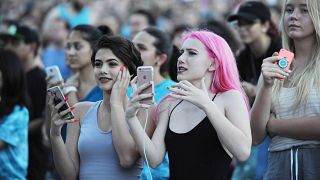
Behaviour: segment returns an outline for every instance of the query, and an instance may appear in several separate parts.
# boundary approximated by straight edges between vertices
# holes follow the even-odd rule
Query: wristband
[[[69,86],[64,86],[63,88],[63,92],[65,96],[69,94],[71,92],[77,92],[77,88],[75,86],[67,85]]]

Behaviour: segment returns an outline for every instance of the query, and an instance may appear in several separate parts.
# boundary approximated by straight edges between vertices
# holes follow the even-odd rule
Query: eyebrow
[[[113,61],[120,62],[116,59],[108,59],[104,60],[97,58],[96,57],[95,61],[104,61],[109,62]]]
[[[190,51],[194,51],[198,52],[198,50],[196,49],[190,48],[186,48],[186,50]],[[182,51],[184,49],[179,50]]]

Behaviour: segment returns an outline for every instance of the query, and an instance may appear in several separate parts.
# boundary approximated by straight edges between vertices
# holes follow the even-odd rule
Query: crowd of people
[[[19,1],[1,2],[0,25],[0,179],[58,180],[63,179],[119,179],[164,180],[227,179],[232,180],[255,179],[273,180],[278,179],[320,179],[320,120],[320,76],[318,70],[320,66],[320,1],[311,0],[255,1],[231,0],[202,0],[156,1],[152,0],[96,1]],[[152,81],[138,86],[137,69],[141,66],[152,67]],[[284,67],[279,63],[287,60],[278,52],[282,49],[292,52],[294,57],[290,67]],[[61,89],[65,99],[58,102],[46,90],[56,86]],[[53,82],[46,69],[53,66],[58,67],[62,80]],[[71,118],[65,118],[67,114],[72,114]]]

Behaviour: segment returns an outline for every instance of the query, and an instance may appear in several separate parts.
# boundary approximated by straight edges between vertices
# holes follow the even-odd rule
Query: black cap
[[[40,44],[40,40],[38,34],[36,30],[32,29],[27,26],[21,25],[23,26],[11,24],[7,28],[1,27],[0,34],[0,38],[6,37],[14,39],[19,41],[23,41],[28,44],[31,43],[35,43],[38,45]]]
[[[253,21],[257,19],[259,19],[264,22],[267,21],[269,21],[271,19],[271,15],[269,7],[267,7],[264,3],[257,1],[249,1],[241,4],[237,13],[229,16],[228,19],[228,21],[233,21],[241,19],[248,21]]]

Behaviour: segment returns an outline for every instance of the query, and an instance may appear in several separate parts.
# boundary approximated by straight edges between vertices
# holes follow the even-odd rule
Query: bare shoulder
[[[240,91],[236,90],[229,90],[218,94],[217,99],[218,104],[222,105],[224,107],[233,107],[235,106],[244,104],[245,102],[242,95]]]
[[[93,102],[81,102],[77,103],[73,106],[75,107],[74,111],[73,111],[76,117],[82,119],[82,118],[93,104],[95,103]]]
[[[222,95],[219,96],[225,100],[227,100],[231,102],[235,100],[242,99],[243,99],[241,92],[237,90],[229,90],[227,91],[226,91],[220,94]]]
[[[173,107],[177,105],[181,100],[174,98],[170,96],[166,96],[156,107],[155,111],[159,119],[156,121],[160,122],[160,121],[165,119],[167,120],[169,116],[169,114]]]

